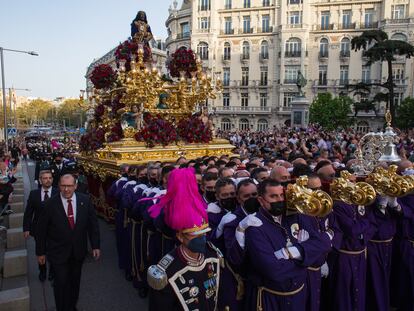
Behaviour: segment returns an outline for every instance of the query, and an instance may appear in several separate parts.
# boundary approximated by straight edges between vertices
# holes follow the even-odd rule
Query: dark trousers
[[[54,282],[54,292],[56,308],[57,311],[73,311],[75,308],[78,300],[79,294],[81,274],[83,260],[79,261],[72,257],[71,256],[66,263],[62,264],[52,264],[53,269],[55,277]]]
[[[39,272],[44,273],[46,276],[47,272],[47,264],[41,265],[39,263],[38,267],[39,265]],[[49,275],[52,275],[53,277],[54,274],[52,265],[49,262],[48,266],[49,264]]]

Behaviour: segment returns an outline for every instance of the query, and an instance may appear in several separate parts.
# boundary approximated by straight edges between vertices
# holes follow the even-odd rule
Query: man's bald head
[[[287,181],[288,181],[291,179],[290,174],[287,169],[283,166],[278,166],[274,168],[273,168],[270,175],[270,179],[274,180],[280,183]]]
[[[411,161],[407,160],[403,160],[398,163],[398,172],[402,172],[406,170],[407,169],[412,169],[413,167],[413,163]]]

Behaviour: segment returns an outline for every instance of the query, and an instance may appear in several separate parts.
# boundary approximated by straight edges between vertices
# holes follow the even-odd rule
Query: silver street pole
[[[7,111],[6,94],[5,81],[4,66],[4,62],[3,49],[4,48],[0,47],[1,66],[2,86],[2,93],[4,120],[4,132],[5,150],[6,154],[8,151],[8,137],[7,118]]]

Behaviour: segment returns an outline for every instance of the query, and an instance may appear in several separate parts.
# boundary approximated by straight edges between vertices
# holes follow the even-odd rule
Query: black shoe
[[[41,282],[43,283],[46,279],[46,271],[44,270],[45,271],[40,271],[39,274],[39,278],[40,282]]]
[[[145,298],[148,296],[148,288],[144,287],[142,289],[141,287],[138,291],[139,297],[144,299]]]
[[[130,281],[134,280],[133,279],[132,275],[128,272],[126,272],[125,275],[125,279],[130,282]]]

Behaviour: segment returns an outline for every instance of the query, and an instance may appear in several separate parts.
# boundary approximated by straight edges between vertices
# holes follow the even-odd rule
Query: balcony
[[[318,56],[319,60],[326,60],[329,56],[329,55],[328,51],[319,51],[319,52]]]
[[[361,29],[374,29],[378,28],[378,24],[379,24],[377,20],[376,22],[366,23],[362,23],[360,26]]]
[[[256,32],[261,33],[272,33],[273,31],[273,27],[271,26],[264,28],[258,28],[258,31]]]
[[[267,114],[271,113],[271,107],[252,107],[246,106],[248,107],[242,106],[223,106],[221,107],[215,107],[215,113],[220,114]]]
[[[231,60],[231,54],[225,54],[223,55],[222,56],[222,61],[224,64],[228,64]]]
[[[259,61],[262,63],[267,63],[269,59],[269,54],[267,53],[260,53],[259,56]]]
[[[181,33],[177,34],[177,35],[176,39],[179,40],[190,38],[190,32],[184,32],[186,33]]]
[[[316,30],[319,31],[333,30],[334,28],[334,24],[324,24],[322,25],[316,25]]]
[[[303,28],[303,24],[301,23],[288,23],[290,24],[286,24],[286,28],[294,28],[292,29],[297,28]]]
[[[285,57],[288,58],[301,57],[301,51],[285,51]]]
[[[356,27],[356,23],[349,23],[345,24],[339,24],[339,27],[337,28],[342,29],[355,29]]]
[[[340,53],[340,58],[341,60],[345,60],[349,59],[350,55],[350,50],[341,50]]]
[[[248,63],[250,58],[250,56],[247,52],[247,54],[245,53],[243,54],[241,54],[240,57],[240,61],[243,63]]]
[[[242,28],[244,29],[239,29],[239,34],[252,34],[253,32],[253,28]]]
[[[344,87],[348,85],[349,85],[349,79],[347,79],[343,78],[345,79],[340,79],[339,82],[339,86]]]
[[[233,35],[234,33],[234,29],[224,29],[226,30],[221,30],[220,33],[220,35]]]
[[[406,24],[410,23],[410,18],[398,18],[396,19],[387,19],[385,20],[385,24]]]
[[[198,11],[206,11],[210,10],[210,6],[208,5],[199,5],[198,7]]]
[[[225,4],[224,8],[225,10],[229,10],[232,9],[232,4]]]
[[[283,82],[285,84],[296,84],[297,80],[295,79],[284,79]]]

